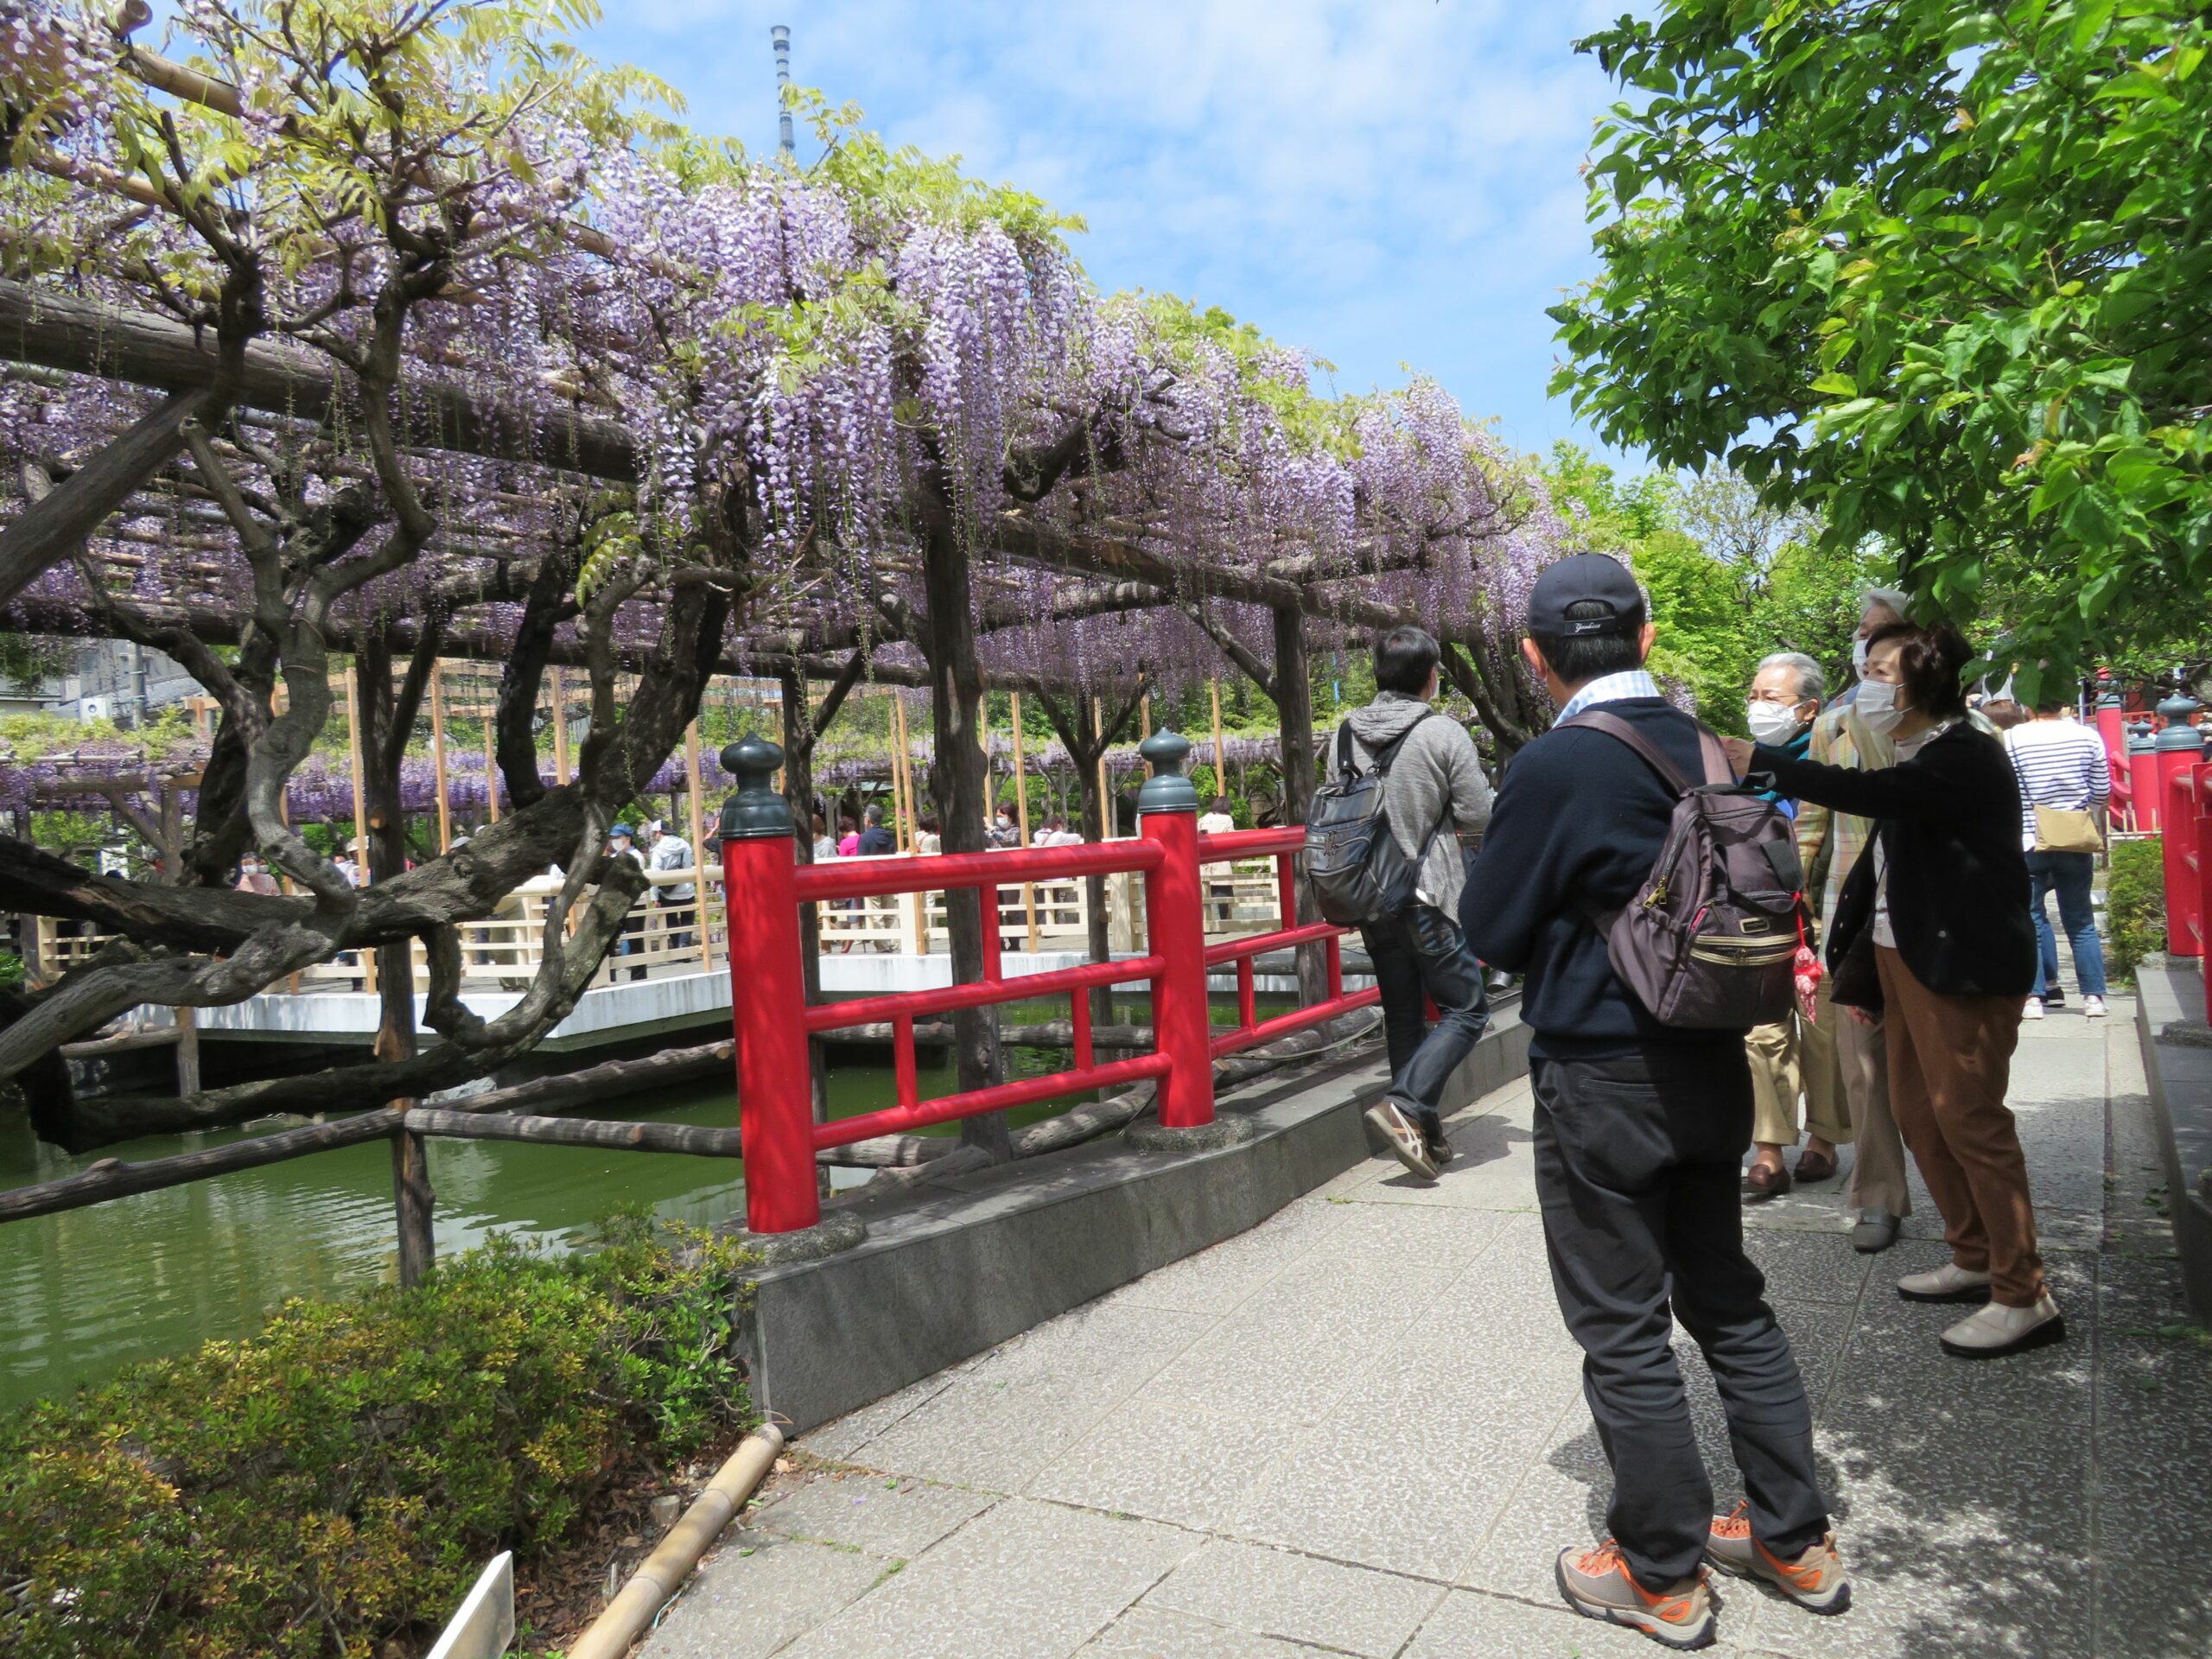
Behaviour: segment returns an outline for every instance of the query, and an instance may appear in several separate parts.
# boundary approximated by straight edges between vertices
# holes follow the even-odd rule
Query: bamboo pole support
[[[563,675],[561,668],[556,664],[549,669],[549,681],[551,696],[553,741],[556,783],[564,785],[570,782],[569,743],[566,727]]]
[[[497,823],[500,817],[499,796],[499,774],[496,760],[493,717],[487,712],[483,720],[484,745],[486,762],[487,815],[489,823]]]
[[[1102,747],[1096,761],[1096,779],[1102,810],[1102,840],[1114,840],[1116,827],[1115,804],[1108,786],[1109,775],[1106,762],[1105,749]],[[1105,729],[1103,715],[1103,701],[1094,696],[1093,702],[1094,728],[1103,738]]]
[[[690,843],[694,860],[696,941],[702,968],[711,969],[713,961],[708,919],[708,887],[704,851],[702,787],[700,732],[696,718],[687,725],[685,741],[688,813]]]
[[[1213,747],[1213,767],[1215,777],[1215,796],[1226,796],[1229,792],[1218,678],[1209,680],[1211,709]]]
[[[1019,826],[1024,846],[1031,843],[1029,812],[1027,801],[1026,772],[1020,692],[1011,692],[1012,747]],[[1035,883],[1025,882],[1023,889],[1027,951],[1033,955],[1039,951],[1039,944],[1036,914]]]
[[[448,769],[442,685],[444,676],[442,658],[434,663],[430,681],[430,695],[440,850],[442,855],[451,847],[451,819],[448,784]]]
[[[1147,741],[1152,734],[1152,724],[1150,714],[1150,699],[1148,694],[1140,699],[1141,736],[1140,741]]]
[[[911,854],[915,849],[918,824],[912,775],[909,728],[902,696],[896,687],[888,689],[893,702],[897,751],[894,765],[894,785],[903,789],[908,824],[905,849]],[[916,955],[927,954],[927,916],[925,894],[918,891],[908,894],[910,939]]]

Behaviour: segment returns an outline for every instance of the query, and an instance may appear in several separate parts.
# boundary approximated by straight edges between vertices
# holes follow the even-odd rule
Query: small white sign
[[[428,1659],[498,1659],[512,1645],[516,1631],[512,1552],[500,1554],[486,1567],[428,1656]]]

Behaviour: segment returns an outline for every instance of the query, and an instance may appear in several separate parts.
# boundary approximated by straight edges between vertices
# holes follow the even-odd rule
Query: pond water
[[[203,1340],[246,1336],[289,1297],[338,1295],[393,1274],[396,1247],[389,1145],[376,1141],[5,1225],[0,1240],[0,1408],[102,1378],[125,1363],[186,1350]],[[505,1142],[430,1141],[437,1253],[442,1257],[476,1244],[494,1230],[566,1243],[582,1238],[617,1204],[645,1205],[661,1217],[705,1225],[742,1212],[741,1165],[694,1156]],[[105,1156],[136,1162],[240,1139],[249,1130],[153,1137],[74,1157],[36,1141],[20,1116],[0,1119],[0,1188],[62,1178]],[[739,1121],[733,1085],[715,1081],[611,1101],[600,1117],[732,1127]],[[886,1049],[832,1049],[831,1112],[841,1118],[893,1105],[894,1081]],[[921,1052],[918,1091],[932,1098],[956,1087],[949,1052]],[[1009,1076],[1034,1075],[1070,1064],[1068,1055],[1018,1049],[1009,1052]],[[1065,1100],[1009,1114],[1016,1126],[1065,1109]],[[1116,1001],[1116,1020],[1147,1018],[1142,1001]],[[1030,1017],[1065,1017],[1065,1003],[1026,1014]]]

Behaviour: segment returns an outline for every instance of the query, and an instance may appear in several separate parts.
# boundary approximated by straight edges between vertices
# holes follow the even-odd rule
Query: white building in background
[[[197,681],[165,653],[121,641],[93,640],[79,646],[70,671],[28,686],[0,682],[0,713],[45,712],[83,720],[106,719],[125,728],[137,726],[149,714],[202,692]]]

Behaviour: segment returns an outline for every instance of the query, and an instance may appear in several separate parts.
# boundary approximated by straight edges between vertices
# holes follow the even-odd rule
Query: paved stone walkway
[[[1552,1298],[1534,1205],[1526,1084],[1490,1096],[1456,1121],[1457,1164],[1432,1188],[1374,1159],[1244,1234],[803,1439],[798,1455],[664,1618],[649,1659],[1289,1659],[1320,1653],[1395,1659],[1535,1659],[1660,1652],[1641,1637],[1564,1612],[1550,1577],[1555,1551],[1599,1531],[1610,1483]],[[2014,1091],[2056,1288],[2074,1336],[2065,1345],[1984,1367],[1944,1357],[1935,1335],[1956,1313],[1900,1302],[1890,1281],[1942,1257],[1924,1193],[1904,1243],[1873,1260],[1850,1251],[1830,1195],[1798,1196],[1751,1211],[1752,1248],[1813,1392],[1821,1462],[1858,1588],[1853,1612],[1820,1620],[1751,1586],[1724,1585],[1719,1652],[1811,1659],[2154,1658],[2212,1652],[2212,1347],[2183,1327],[2132,1019],[2125,1000],[2101,1026],[2069,1013],[2026,1027]],[[1716,1488],[1739,1491],[1703,1362],[1685,1344],[1682,1359]]]

